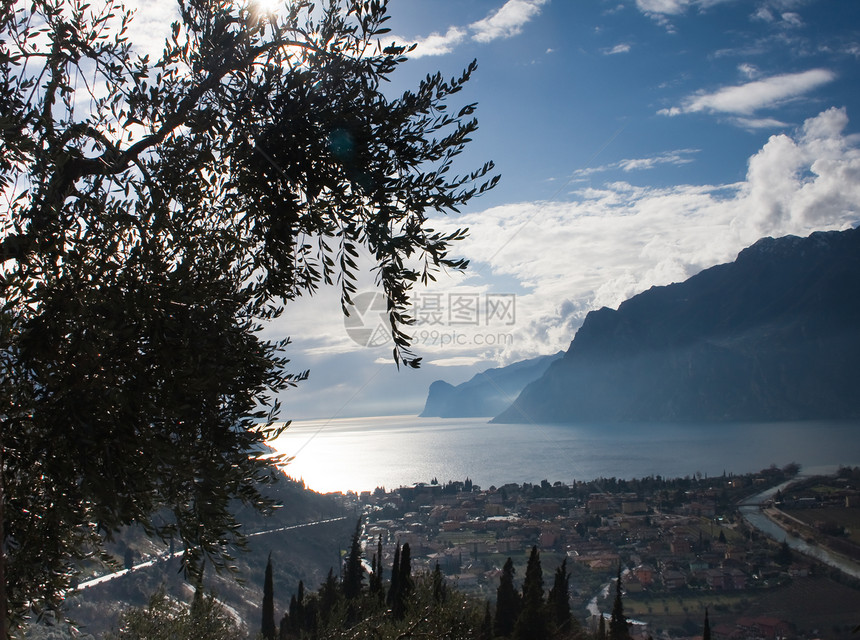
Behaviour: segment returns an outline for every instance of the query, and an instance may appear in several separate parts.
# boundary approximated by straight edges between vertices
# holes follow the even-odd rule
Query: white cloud
[[[782,20],[787,26],[794,27],[801,27],[804,23],[800,15],[796,13],[792,12],[786,12],[781,15]]]
[[[626,43],[621,43],[611,48],[605,49],[601,52],[605,55],[612,55],[629,52],[632,48],[630,44]]]
[[[678,15],[683,13],[692,8],[704,9],[719,4],[733,0],[636,0],[637,8],[644,13],[649,14]]]
[[[444,34],[434,32],[427,36],[413,39],[390,35],[381,40],[382,47],[390,44],[407,45],[417,44],[416,48],[409,54],[409,58],[443,55],[450,53],[471,35],[472,40],[482,43],[487,43],[500,38],[508,38],[519,34],[526,23],[539,14],[542,6],[550,0],[508,0],[506,3],[483,19],[465,27],[451,25]],[[553,49],[547,49],[546,53],[551,53]]]
[[[519,34],[526,23],[540,13],[541,7],[549,0],[508,0],[502,7],[485,18],[470,25],[470,27],[474,32],[472,36],[474,40],[484,43],[500,38],[507,38]]]
[[[738,69],[741,74],[747,78],[750,79],[754,78],[760,75],[758,68],[754,65],[747,63],[742,63],[738,65]]]
[[[623,181],[577,191],[573,202],[528,202],[505,205],[459,218],[456,223],[470,227],[471,234],[459,249],[475,261],[476,267],[493,273],[486,280],[514,281],[527,291],[517,297],[517,319],[514,342],[502,350],[502,357],[512,360],[566,347],[587,311],[602,306],[614,306],[648,287],[683,280],[704,268],[734,259],[738,251],[763,236],[806,235],[816,230],[845,228],[860,222],[860,140],[843,134],[848,121],[845,109],[830,109],[811,119],[792,136],[775,135],[750,159],[747,177],[739,183],[719,185],[680,185],[666,188],[640,187]]]
[[[687,8],[693,4],[693,0],[637,0],[636,4],[640,11],[650,14],[677,15],[683,13]]]
[[[649,157],[624,159],[613,163],[579,170],[573,173],[573,177],[578,178],[613,170],[621,170],[627,172],[651,169],[662,164],[681,165],[694,162],[690,155],[699,152],[695,149],[680,149]]]
[[[836,77],[835,73],[826,69],[813,69],[804,72],[774,76],[740,85],[722,88],[712,93],[696,93],[684,99],[681,106],[661,110],[657,113],[673,116],[684,113],[707,112],[716,112],[749,115],[760,109],[770,107],[807,93],[822,85],[833,81]]]
[[[759,6],[753,15],[753,18],[766,22],[774,22],[776,18],[773,13],[768,7],[764,6]]]
[[[450,367],[473,366],[486,361],[486,359],[482,357],[462,356],[442,359],[431,360],[426,364],[442,367]]]
[[[410,55],[411,58],[418,58],[426,56],[444,55],[449,53],[466,38],[467,32],[461,28],[452,26],[443,34],[433,33],[421,40],[417,42],[418,46]]]
[[[179,15],[177,3],[171,0],[155,0],[149,1],[133,0],[125,4],[128,8],[134,10],[134,18],[129,28],[129,37],[137,53],[149,55],[152,61],[158,60],[163,51],[165,39],[170,35],[170,28],[173,21],[179,20]]]
[[[741,128],[750,130],[771,129],[776,129],[788,127],[788,123],[772,118],[744,118],[740,117],[734,119],[734,123]]]

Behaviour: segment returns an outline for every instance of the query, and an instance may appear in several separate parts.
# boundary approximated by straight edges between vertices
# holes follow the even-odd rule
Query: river
[[[799,552],[812,557],[853,577],[860,578],[860,565],[847,559],[832,553],[826,549],[814,544],[810,544],[801,537],[792,535],[784,528],[766,516],[758,505],[763,505],[773,498],[777,491],[782,491],[790,485],[801,480],[809,474],[805,475],[766,490],[745,500],[745,505],[739,507],[740,513],[749,524],[778,541],[785,541],[789,547]]]

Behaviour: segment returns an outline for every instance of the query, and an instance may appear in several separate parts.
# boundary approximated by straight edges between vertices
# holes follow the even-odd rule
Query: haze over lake
[[[860,465],[860,422],[807,421],[787,423],[560,425],[487,424],[487,418],[455,419],[423,418],[405,415],[393,416],[295,421],[274,445],[279,452],[296,457],[285,470],[291,477],[302,478],[310,488],[320,492],[372,490],[379,485],[389,489],[437,479],[441,482],[469,478],[482,487],[523,482],[589,480],[602,477],[632,478],[653,475],[681,477],[699,473],[709,476],[756,471],[774,464],[780,467],[798,461],[806,472],[832,469],[839,465]]]

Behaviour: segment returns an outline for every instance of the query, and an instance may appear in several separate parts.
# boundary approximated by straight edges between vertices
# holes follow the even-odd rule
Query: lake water
[[[303,479],[310,488],[321,492],[371,490],[379,486],[389,489],[421,482],[471,479],[482,488],[512,482],[591,480],[602,477],[632,478],[653,475],[680,477],[701,473],[708,476],[756,471],[774,464],[781,467],[791,462],[799,462],[805,471],[830,470],[839,465],[860,466],[860,421],[842,422],[739,423],[735,424],[515,425],[488,424],[486,418],[468,419],[418,418],[414,416],[385,416],[381,417],[296,421],[273,445],[279,452],[296,457],[285,469],[290,476]]]

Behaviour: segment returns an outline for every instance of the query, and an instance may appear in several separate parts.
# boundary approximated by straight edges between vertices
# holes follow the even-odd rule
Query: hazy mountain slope
[[[564,357],[552,365],[542,377],[526,387],[513,405],[494,419],[498,422],[639,421],[754,421],[860,417],[860,263],[860,229],[841,232],[814,233],[809,237],[764,238],[740,253],[734,262],[710,268],[682,283],[653,288],[626,301],[616,311],[605,308],[589,313]]]
[[[559,352],[553,355],[539,357],[514,363],[505,367],[493,368],[477,374],[468,381],[456,386],[439,379],[430,385],[428,397],[420,417],[471,417],[494,416],[510,405],[512,401],[528,383],[539,378],[554,361],[562,357],[564,352]]]

